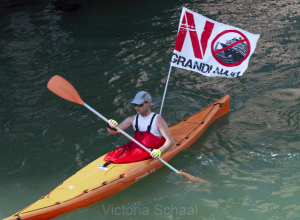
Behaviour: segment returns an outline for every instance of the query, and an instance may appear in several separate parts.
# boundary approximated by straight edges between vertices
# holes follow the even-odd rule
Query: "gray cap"
[[[145,101],[152,101],[152,99],[149,93],[144,91],[141,91],[137,93],[135,97],[131,103],[137,104],[141,104]]]

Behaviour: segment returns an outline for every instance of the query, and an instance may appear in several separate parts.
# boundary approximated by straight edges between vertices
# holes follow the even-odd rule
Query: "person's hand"
[[[117,132],[116,126],[117,128],[118,124],[115,120],[111,119],[110,119],[108,124],[108,128],[112,130],[116,130]]]
[[[156,158],[160,157],[162,153],[161,150],[157,149],[155,149],[151,152],[151,156],[154,158]]]

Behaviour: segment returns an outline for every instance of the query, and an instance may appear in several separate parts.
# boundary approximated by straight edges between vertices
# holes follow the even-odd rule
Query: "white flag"
[[[242,76],[245,70],[247,69],[250,57],[254,51],[260,35],[250,33],[241,29],[214,21],[194,12],[193,12],[186,8],[183,8],[182,12],[176,41],[174,51],[172,58],[171,65],[180,68],[197,72],[206,76],[219,76],[231,78]]]

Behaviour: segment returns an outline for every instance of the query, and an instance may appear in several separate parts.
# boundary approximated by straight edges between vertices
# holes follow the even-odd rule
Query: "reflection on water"
[[[47,0],[43,1],[27,0],[18,2],[6,1],[0,4],[0,64],[0,100],[1,104],[0,135],[0,195],[0,218],[6,217],[25,207],[50,191],[61,182],[98,157],[129,140],[120,135],[112,136],[107,133],[105,123],[77,105],[64,101],[50,93],[46,88],[47,81],[55,74],[62,75],[72,83],[86,102],[108,118],[113,118],[120,121],[136,112],[130,103],[137,91],[147,90],[153,97],[153,110],[158,113],[178,28],[180,14],[183,6],[219,22],[238,27],[261,36],[248,68],[243,77],[236,79],[208,78],[196,73],[173,68],[162,115],[170,126],[219,99],[226,93],[231,97],[230,113],[215,123],[188,149],[179,153],[170,163],[176,168],[211,181],[210,185],[206,186],[188,183],[167,169],[163,168],[118,194],[100,203],[62,216],[57,219],[116,219],[114,215],[105,214],[102,206],[129,207],[139,206],[153,208],[157,203],[167,207],[171,204],[177,207],[198,206],[198,216],[160,215],[151,212],[142,219],[164,218],[173,219],[297,219],[300,215],[298,207],[299,117],[299,51],[300,9],[296,0],[280,1],[232,0],[222,1],[207,0],[203,1],[113,1]],[[139,215],[122,215],[123,219],[141,219]]]

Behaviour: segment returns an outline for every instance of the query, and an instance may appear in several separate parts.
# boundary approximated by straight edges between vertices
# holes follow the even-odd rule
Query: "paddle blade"
[[[200,182],[205,183],[209,181],[207,181],[202,179],[191,175],[187,173],[180,171],[179,171],[176,173],[184,175],[187,179],[193,182]]]
[[[83,101],[74,87],[66,80],[60,76],[56,75],[49,80],[49,81],[47,85],[47,88],[54,93],[62,98],[67,100],[73,102],[83,105],[84,103]]]

